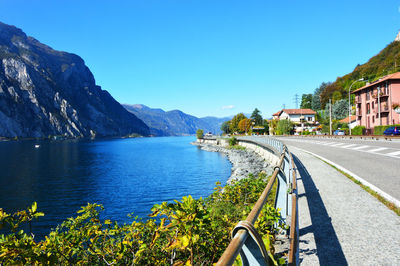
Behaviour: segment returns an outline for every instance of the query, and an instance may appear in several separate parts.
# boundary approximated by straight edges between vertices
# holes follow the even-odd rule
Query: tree
[[[332,102],[333,104],[342,99],[342,93],[341,95],[340,91],[337,91],[337,90],[333,92],[332,97]]]
[[[302,98],[300,108],[303,109],[311,109],[312,105],[312,94],[302,94]]]
[[[242,113],[238,113],[240,114],[235,115],[232,119],[230,123],[230,124],[229,128],[231,133],[239,132],[239,128],[238,125],[240,121],[246,118],[248,118]]]
[[[239,123],[238,126],[241,133],[246,132],[248,132],[249,131],[251,126],[252,120],[250,119],[244,118],[246,119],[242,119]]]
[[[226,134],[229,134],[230,132],[230,121],[226,121],[222,123],[221,128],[222,132]]]
[[[277,124],[276,133],[277,135],[290,134],[292,132],[293,128],[293,124],[290,120],[284,119],[280,120],[279,120]]]
[[[327,82],[329,83],[322,82],[320,86],[317,88],[316,88],[312,97],[311,109],[315,110],[316,111],[321,109],[322,108],[321,103],[321,94],[325,89],[325,88],[331,84],[331,83]]]
[[[203,139],[204,135],[204,131],[202,129],[198,129],[196,132],[197,139]]]
[[[333,104],[332,105],[332,119],[335,120],[339,120],[344,118],[348,116],[348,101],[343,99],[337,101]],[[329,104],[327,104],[325,108],[325,114],[327,117],[327,118],[329,122]]]
[[[344,118],[347,116],[348,116],[349,105],[347,100],[342,99],[335,102],[332,107],[332,115],[334,118],[339,120]]]
[[[255,123],[255,126],[261,126],[263,123],[263,119],[261,115],[259,114],[261,113],[256,107],[252,113],[251,118],[252,119],[253,119]]]

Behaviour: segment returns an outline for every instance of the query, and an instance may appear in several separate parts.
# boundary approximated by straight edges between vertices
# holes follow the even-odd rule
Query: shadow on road
[[[315,185],[310,175],[305,167],[297,157],[293,153],[292,155],[305,189],[305,195],[307,200],[311,218],[312,225],[308,227],[300,229],[300,249],[301,249],[301,236],[309,233],[313,233],[316,244],[316,253],[319,259],[320,265],[347,265],[347,261],[344,254],[334,229],[331,222],[331,219],[328,214],[318,190]],[[299,250],[307,255],[315,252],[308,250],[301,250]]]

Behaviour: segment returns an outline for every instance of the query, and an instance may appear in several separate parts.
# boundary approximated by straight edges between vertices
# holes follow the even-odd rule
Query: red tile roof
[[[363,90],[367,88],[375,85],[388,80],[400,79],[400,72],[396,72],[396,73],[391,74],[383,77],[376,81],[366,85],[358,89],[353,91],[352,93],[354,93]]]
[[[282,111],[288,114],[292,114],[309,115],[315,115],[316,113],[316,112],[310,109],[283,109]]]
[[[282,110],[279,111],[273,114],[273,116],[279,116],[281,114]]]
[[[338,122],[345,123],[349,123],[349,117],[347,117],[343,119]],[[356,117],[357,116],[353,115],[351,117],[351,122],[356,121]]]

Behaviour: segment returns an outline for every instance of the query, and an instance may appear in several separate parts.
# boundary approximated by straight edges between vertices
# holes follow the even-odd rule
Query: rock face
[[[127,104],[122,105],[130,112],[134,114],[145,122],[150,128],[151,134],[158,136],[172,136],[191,135],[195,134],[197,129],[203,129],[205,133],[210,132],[214,134],[221,134],[220,125],[225,121],[230,120],[230,118],[221,118],[211,117],[199,118],[185,113],[179,110],[175,110],[166,112],[161,109],[154,109],[141,104],[131,105]]]
[[[64,52],[56,51],[49,47],[28,36],[16,27],[7,25],[0,22],[0,137],[46,137],[50,135],[61,135],[69,137],[106,136],[123,136],[131,134],[149,135],[149,129],[146,124],[134,115],[128,112],[107,92],[95,84],[95,79],[87,66],[79,56]]]

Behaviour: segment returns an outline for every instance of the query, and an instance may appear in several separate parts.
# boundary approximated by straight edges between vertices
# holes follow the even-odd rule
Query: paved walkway
[[[300,263],[306,265],[400,265],[400,217],[366,192],[359,186],[333,168],[310,154],[301,151],[292,146],[287,146],[292,153],[299,172],[298,179],[300,243]]]

